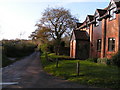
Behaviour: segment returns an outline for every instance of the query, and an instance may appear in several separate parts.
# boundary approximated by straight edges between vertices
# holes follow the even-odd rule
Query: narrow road
[[[39,54],[39,52],[34,52],[34,53],[29,56],[28,56],[21,60],[16,62],[12,65],[7,67],[2,70],[2,75],[3,83],[10,82],[17,83],[14,85],[3,85],[3,88],[87,88],[87,86],[83,86],[76,83],[70,82],[66,80],[63,80],[57,77],[55,77],[43,71],[40,61]]]

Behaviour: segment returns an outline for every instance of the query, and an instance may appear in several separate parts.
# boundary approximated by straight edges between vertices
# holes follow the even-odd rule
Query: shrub
[[[4,54],[8,57],[20,57],[25,56],[33,52],[35,47],[36,47],[36,45],[32,43],[24,41],[23,41],[10,40],[6,41],[3,41],[3,50]]]
[[[91,58],[87,59],[87,61],[89,61],[97,63],[97,58]]]
[[[2,53],[2,67],[8,66],[9,65],[13,63],[14,61],[13,60],[9,60],[4,53],[3,51]]]
[[[110,59],[107,59],[106,63],[107,65],[111,65],[111,63],[112,63]]]
[[[100,63],[110,65],[112,64],[112,61],[110,59],[106,58],[101,58],[103,59],[99,58],[98,57],[97,62]]]
[[[48,51],[48,44],[44,44],[39,46],[40,50],[44,53]]]
[[[48,52],[53,53],[54,53],[54,46],[53,45],[49,45],[48,48]]]
[[[43,45],[39,45],[39,48],[40,52],[44,53],[49,52],[50,53],[54,53],[54,45],[48,44],[41,44]]]
[[[120,67],[120,50],[118,53],[114,55],[111,59],[113,62],[113,64],[119,67]]]

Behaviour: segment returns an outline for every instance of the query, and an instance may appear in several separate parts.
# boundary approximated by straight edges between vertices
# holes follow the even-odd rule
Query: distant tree
[[[46,27],[40,26],[42,27],[38,26],[40,27],[38,28],[33,32],[32,33],[30,36],[30,38],[33,38],[31,39],[37,42],[40,42],[38,43],[42,45],[43,44],[47,44],[49,42],[49,38],[50,34],[49,36],[50,29]]]
[[[25,34],[25,30],[24,32],[20,32],[19,35],[20,40],[22,36],[23,37]]]
[[[42,25],[43,26],[46,27],[50,29],[49,34],[49,40],[50,38],[54,40],[55,40],[55,48],[56,54],[58,54],[61,41],[61,38],[68,35],[69,36],[72,30],[76,25],[76,22],[79,20],[75,18],[75,17],[71,15],[70,11],[65,9],[66,8],[61,7],[59,8],[49,8],[45,9],[45,10],[42,15],[42,17],[36,25],[39,29]]]
[[[62,41],[66,42],[65,43],[65,47],[70,47],[70,36],[66,36],[62,38]]]

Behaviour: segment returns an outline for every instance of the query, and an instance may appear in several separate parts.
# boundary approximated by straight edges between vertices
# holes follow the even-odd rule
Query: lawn
[[[54,62],[49,62],[45,60],[45,56],[43,55],[41,56],[42,64],[43,66],[45,71],[55,76],[57,76],[65,79],[68,80],[79,83],[83,85],[87,85],[95,87],[108,88],[120,88],[119,83],[120,85],[120,69],[119,69],[115,66],[110,66],[102,64],[94,63],[89,61],[83,60],[85,61],[81,60],[61,60],[59,62],[59,66],[60,67],[56,68],[56,64],[55,60]],[[76,69],[77,65],[76,67],[78,61],[80,62],[80,74],[81,75],[77,76]],[[47,56],[54,57],[54,54],[50,54]],[[64,56],[58,56],[61,57],[66,57]]]

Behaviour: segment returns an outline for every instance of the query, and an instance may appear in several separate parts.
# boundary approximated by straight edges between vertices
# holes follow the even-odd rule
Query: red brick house
[[[94,15],[88,15],[83,23],[77,24],[77,27],[73,32],[71,36],[70,43],[70,56],[74,58],[86,59],[87,58],[89,57],[92,58],[105,58],[103,57],[109,58],[120,50],[120,0],[111,0],[107,8],[101,9],[96,9]],[[80,45],[81,46],[83,47],[81,48],[85,50],[78,49]],[[86,44],[90,46],[89,47],[85,47]],[[85,54],[84,51],[87,51]],[[84,31],[84,35],[83,33]],[[84,57],[86,56],[86,58]],[[83,48],[84,47],[86,48]],[[88,52],[90,53],[87,53]]]
[[[89,57],[89,36],[87,32],[86,31],[74,30],[72,34],[70,47],[71,47],[70,51],[71,49],[70,53],[71,51],[70,56],[70,57],[82,59],[85,59]]]

